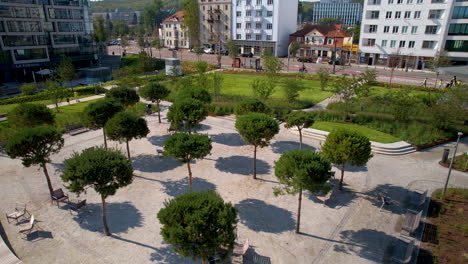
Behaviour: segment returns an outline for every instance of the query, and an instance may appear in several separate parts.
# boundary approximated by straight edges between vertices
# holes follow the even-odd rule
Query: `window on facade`
[[[407,4],[413,4],[413,0],[407,0]]]
[[[408,30],[408,26],[402,26],[402,34],[407,34]]]
[[[83,30],[83,23],[79,22],[57,22],[58,30],[60,32],[82,32]]]
[[[398,33],[399,29],[399,26],[393,26],[392,33],[394,33],[394,34]]]
[[[258,5],[262,5],[262,0],[256,0],[256,4]]]
[[[445,0],[431,0],[431,3],[445,3]]]
[[[272,40],[272,35],[267,35],[266,38],[269,42],[270,41]]]
[[[246,23],[246,29],[251,29],[251,23]]]
[[[418,29],[418,26],[412,26],[411,31],[412,34],[416,34]]]
[[[251,0],[246,0],[246,5],[251,5]]]
[[[262,39],[262,35],[258,34],[257,36],[256,34],[256,40],[261,40]]]
[[[268,5],[272,5],[273,4],[273,0],[268,0],[267,3]]]
[[[429,13],[428,18],[431,19],[438,19],[442,18],[443,12],[445,10],[430,10]]]
[[[268,30],[272,29],[272,24],[270,23],[267,24],[267,28]]]
[[[394,0],[388,0],[388,4],[393,4],[394,2]]]
[[[386,14],[386,18],[389,19],[392,17],[392,12],[391,11],[387,11]]]
[[[236,27],[237,29],[241,29],[242,28],[242,24],[240,23],[236,23]]]
[[[400,49],[401,48],[405,47],[406,43],[406,41],[400,41],[399,44]]]
[[[438,28],[438,26],[432,25],[428,26],[426,26],[425,33],[426,34],[437,34]]]
[[[46,49],[17,49],[19,50],[14,50],[14,55],[16,60],[19,61],[36,60],[43,59],[47,59],[47,54]]]
[[[422,46],[423,49],[434,49],[436,45],[437,42],[435,41],[423,41]]]
[[[370,15],[370,19],[378,19],[379,17],[379,13],[381,12],[377,11],[371,11]]]
[[[236,39],[241,39],[241,34],[236,34]]]
[[[263,11],[259,10],[257,11],[256,12],[256,17],[261,17],[262,16],[262,12]]]
[[[421,11],[415,11],[414,14],[414,18],[416,19],[420,19],[421,13]]]
[[[390,26],[384,26],[383,32],[386,33],[388,33],[390,29]]]
[[[376,33],[377,31],[377,25],[369,25],[369,33]]]
[[[407,19],[411,17],[411,11],[405,11],[404,18]]]
[[[256,23],[256,24],[255,28],[258,29],[262,29],[262,24],[260,23]]]
[[[395,14],[395,19],[400,19],[401,17],[401,11],[396,11]]]
[[[273,11],[267,11],[267,17],[272,17],[273,15]]]
[[[375,46],[375,39],[367,39],[366,44],[366,46]]]
[[[422,4],[424,0],[417,0],[417,4]]]
[[[450,24],[449,28],[448,35],[468,35],[468,23],[458,24],[458,23],[456,24]]]
[[[414,48],[415,44],[415,41],[409,41],[408,48]]]
[[[74,35],[54,35],[53,38],[55,44],[57,45],[74,44],[76,43],[76,40]]]
[[[33,36],[2,36],[3,41],[4,45],[8,47],[23,46],[32,46],[36,45],[35,40]]]
[[[459,52],[464,52],[468,51],[468,41],[466,40],[447,40],[446,42],[445,49],[450,52],[450,51]]]
[[[391,48],[394,48],[396,45],[396,40],[391,40],[390,45]]]
[[[397,0],[397,4],[402,4],[403,2],[403,0]]]
[[[455,6],[453,10],[452,19],[459,19],[468,18],[468,6]]]
[[[236,11],[236,17],[241,17],[242,16],[242,12],[240,11]]]
[[[246,16],[252,16],[252,14],[251,10],[247,10],[246,12]]]
[[[387,40],[382,40],[381,45],[382,47],[386,47],[387,45]]]
[[[246,34],[246,40],[251,40],[251,34]]]
[[[7,21],[8,30],[11,32],[42,32],[40,26],[39,22],[21,21]]]

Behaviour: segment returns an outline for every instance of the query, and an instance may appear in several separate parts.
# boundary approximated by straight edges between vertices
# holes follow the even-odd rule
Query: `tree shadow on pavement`
[[[285,231],[294,230],[295,222],[290,211],[268,204],[263,201],[255,199],[245,199],[235,205],[239,212],[240,222],[252,230],[257,232],[280,233]]]
[[[405,213],[407,205],[406,205],[409,195],[409,191],[405,188],[398,186],[390,184],[382,184],[384,185],[379,185],[372,189],[364,193],[364,198],[370,202],[375,206],[379,208],[381,207],[383,202],[380,198],[381,196],[385,197],[386,204],[383,206],[382,211],[388,211],[392,213],[401,215]]]
[[[142,215],[138,209],[129,202],[124,202],[120,203],[108,203],[106,207],[107,213],[107,222],[111,233],[126,233],[129,229],[143,226],[142,225]],[[80,210],[72,219],[78,223],[79,223],[80,227],[89,231],[96,232],[103,232],[102,217],[102,204],[88,204]]]
[[[345,169],[345,179],[346,177],[346,172],[367,172],[368,170],[367,165],[361,166],[355,166],[347,165]],[[336,177],[340,177],[341,173],[341,169],[340,166],[337,166],[338,171],[336,173]]]
[[[273,143],[272,142],[271,147],[273,152],[279,154],[293,150],[299,150],[300,146],[300,144],[299,142],[291,141],[277,141]],[[302,145],[303,149],[311,149],[315,152],[316,148],[309,145],[303,143]]]
[[[376,263],[382,263],[384,257],[386,253],[387,248],[395,238],[383,232],[375,230],[369,229],[362,229],[357,231],[351,230],[345,230],[340,233],[340,239],[339,239],[342,243],[334,245],[334,251],[352,255],[356,255],[360,257],[372,261]]]
[[[62,174],[65,168],[65,167],[64,163],[53,163],[53,162],[48,164],[52,165],[56,174]]]
[[[132,158],[132,164],[135,169],[144,172],[163,172],[172,170],[184,164],[172,158],[168,157],[159,156],[153,155],[143,154],[133,157]]]
[[[347,206],[355,199],[358,198],[358,193],[354,192],[353,190],[349,189],[345,183],[343,183],[343,189],[339,191],[337,185],[330,198],[330,199],[325,202],[325,206],[331,208],[339,208]],[[317,203],[323,203],[323,201],[322,201],[317,198],[317,194],[315,194],[308,192],[303,193],[311,200]],[[337,180],[335,184],[339,184],[339,180],[338,182]],[[326,194],[323,194],[319,196],[323,196]]]
[[[215,168],[223,172],[233,173],[234,174],[249,175],[253,174],[253,158],[242,156],[232,156],[225,158],[221,157],[216,161]],[[266,162],[262,160],[256,159],[257,174],[269,174],[271,170],[271,166]]]
[[[167,181],[165,182],[161,181],[159,182],[163,185],[164,191],[165,193],[173,197],[174,197],[187,193],[189,190],[188,177],[186,177],[182,179],[177,181]],[[216,191],[216,186],[210,182],[209,182],[202,178],[193,177],[192,180],[192,191],[199,192],[199,191],[210,190]]]
[[[164,146],[164,142],[172,135],[165,135],[161,136],[152,136],[147,138],[148,141],[153,145],[158,147],[162,147]]]
[[[234,146],[232,147],[239,146],[243,146],[248,145],[238,133],[220,133],[222,134],[218,134],[213,137],[213,142],[229,146]]]
[[[169,246],[157,248],[156,247],[155,252],[151,253],[150,261],[158,263],[180,264],[190,264],[199,263],[199,261],[193,261],[192,259],[183,257],[174,251],[172,245],[167,245]]]

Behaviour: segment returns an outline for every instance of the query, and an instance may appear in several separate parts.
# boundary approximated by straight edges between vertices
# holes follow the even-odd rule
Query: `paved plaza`
[[[283,128],[272,141],[270,146],[259,150],[257,157],[258,181],[251,178],[253,147],[244,142],[234,128],[234,121],[228,119],[208,117],[198,132],[212,136],[213,146],[211,155],[193,164],[194,190],[215,189],[224,199],[237,207],[239,212],[237,235],[239,240],[249,239],[256,254],[270,258],[272,263],[386,263],[386,253],[391,241],[397,237],[409,190],[441,188],[448,170],[438,165],[444,148],[452,143],[404,156],[386,156],[376,154],[365,167],[350,168],[345,174],[345,191],[336,193],[325,205],[313,196],[306,194],[302,204],[301,235],[294,232],[298,197],[289,195],[274,197],[272,188],[279,185],[274,175],[274,162],[283,152],[298,148],[298,135]],[[117,191],[116,195],[108,198],[108,224],[113,236],[107,237],[102,234],[100,197],[91,188],[78,199],[87,199],[89,205],[80,213],[71,215],[65,205],[60,208],[51,204],[44,175],[38,167],[23,168],[20,160],[13,160],[1,153],[0,160],[1,171],[0,184],[0,209],[2,213],[10,211],[17,201],[26,203],[29,211],[38,219],[39,231],[25,238],[18,234],[15,223],[8,224],[2,217],[2,224],[10,243],[21,260],[28,263],[200,263],[182,257],[173,252],[170,245],[165,244],[159,233],[161,226],[155,216],[166,200],[182,194],[188,190],[187,169],[185,165],[170,158],[158,157],[157,150],[162,148],[164,140],[168,138],[167,130],[169,125],[164,117],[162,125],[157,122],[157,115],[145,117],[151,131],[147,138],[131,141],[130,146],[135,177],[132,184]],[[59,154],[52,157],[52,164],[48,165],[54,188],[64,188],[59,176],[63,168],[63,161],[75,152],[103,143],[102,130],[96,130],[73,136],[65,135],[65,145]],[[468,186],[468,175],[454,170],[450,183],[457,186]],[[377,192],[385,193],[393,203],[379,212],[380,203],[377,199]],[[320,149],[320,142],[304,137],[304,142],[308,148]],[[466,137],[460,144],[459,152],[468,151],[468,141]],[[125,146],[112,141],[110,146],[125,150]],[[168,103],[163,104],[163,116],[167,113]],[[72,202],[78,201],[76,195],[69,193]]]

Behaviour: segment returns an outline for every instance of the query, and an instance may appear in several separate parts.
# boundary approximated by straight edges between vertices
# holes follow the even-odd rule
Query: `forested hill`
[[[143,11],[144,7],[150,5],[154,0],[103,0],[101,1],[91,1],[91,8],[93,12],[108,12],[113,11],[117,8],[129,8],[135,11]],[[180,10],[182,0],[163,0],[164,5],[166,9],[175,9]]]

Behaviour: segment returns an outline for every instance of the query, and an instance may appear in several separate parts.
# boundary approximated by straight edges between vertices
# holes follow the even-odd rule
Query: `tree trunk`
[[[344,176],[345,166],[346,164],[344,163],[342,164],[341,175],[339,187],[339,190],[342,190],[343,180]]]
[[[302,129],[298,129],[299,133],[300,143],[300,150],[302,150]]]
[[[157,101],[158,115],[158,119],[160,124],[161,122],[160,107],[160,103],[159,105],[160,101],[158,99]]]
[[[253,167],[253,179],[257,179],[256,176],[256,155],[257,147],[255,144],[254,148],[254,152]]]
[[[190,160],[188,163],[187,161],[187,166],[189,174],[189,191],[193,190],[192,189],[192,174],[190,164]]]
[[[127,139],[126,141],[126,145],[128,157],[129,160],[131,160],[129,146],[129,140]]]
[[[301,211],[302,195],[302,188],[299,189],[298,203],[297,220],[296,229],[296,233],[300,233],[300,223]]]
[[[105,149],[107,149],[107,143],[105,129],[103,128],[104,143]]]
[[[201,259],[201,264],[207,264],[207,260],[205,259]]]
[[[160,48],[159,51],[160,59],[162,59],[161,50]]]
[[[110,236],[111,234],[108,227],[106,217],[106,203],[105,198],[102,194],[101,196],[102,202],[102,219],[104,228],[104,232],[106,236]]]
[[[40,165],[43,169],[43,171],[46,178],[47,183],[51,197],[53,194],[53,189],[49,175],[46,167],[46,163],[43,163]]]
[[[434,88],[437,88],[437,81],[439,76],[439,72],[436,72],[436,79],[434,84]]]
[[[55,103],[56,107],[56,112],[59,113],[58,99]]]

